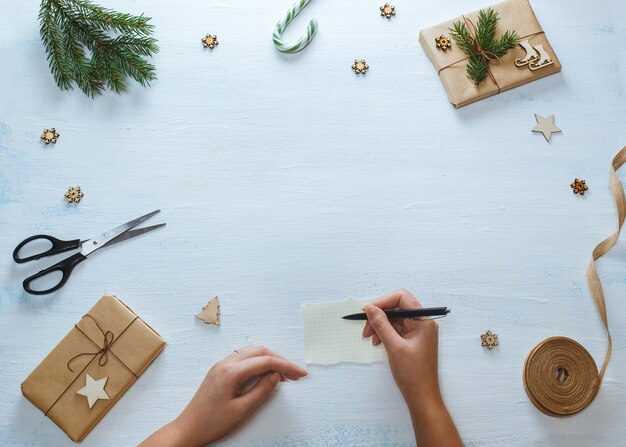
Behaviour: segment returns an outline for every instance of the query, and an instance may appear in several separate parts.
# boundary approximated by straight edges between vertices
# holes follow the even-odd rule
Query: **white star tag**
[[[562,132],[559,128],[554,125],[554,115],[550,115],[546,117],[543,117],[535,113],[537,124],[532,130],[532,132],[537,132],[542,133],[547,142],[550,140],[552,133]]]
[[[106,392],[105,392],[104,388],[108,379],[108,376],[98,380],[94,380],[87,372],[86,377],[86,386],[77,391],[77,394],[87,397],[89,408],[91,409],[99,399],[106,400],[110,399]]]

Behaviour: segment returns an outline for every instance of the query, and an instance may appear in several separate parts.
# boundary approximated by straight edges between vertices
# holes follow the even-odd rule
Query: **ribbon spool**
[[[626,146],[613,158],[610,176],[610,186],[617,207],[618,223],[617,230],[610,236],[598,244],[592,252],[592,259],[587,270],[586,275],[592,297],[607,334],[607,351],[601,368],[598,370],[594,360],[587,350],[577,342],[567,337],[551,337],[541,342],[529,353],[524,366],[523,380],[527,394],[533,405],[546,414],[553,416],[565,416],[577,413],[585,408],[593,401],[599,390],[607,367],[611,357],[612,341],[608,325],[605,297],[594,262],[610,251],[617,242],[626,217],[626,196],[616,171],[626,162]]]
[[[555,416],[565,416],[577,413],[585,408],[593,401],[599,389],[600,380],[595,361],[587,350],[575,340],[565,337],[550,337],[537,345],[528,355],[525,363],[523,380],[526,391],[530,400],[539,410],[548,415]]]

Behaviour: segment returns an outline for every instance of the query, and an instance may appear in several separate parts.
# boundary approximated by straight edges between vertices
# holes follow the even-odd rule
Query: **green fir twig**
[[[155,67],[144,59],[154,55],[158,50],[157,41],[152,37],[153,27],[149,22],[150,18],[121,13],[95,5],[87,0],[42,0],[39,14],[40,32],[50,69],[57,84],[62,90],[71,90],[75,84],[87,95],[93,98],[107,89],[120,93],[127,90],[126,80],[129,76],[144,86],[156,79]]]
[[[499,20],[498,12],[489,7],[488,9],[479,11],[478,18],[475,28],[475,36],[464,21],[456,21],[450,29],[452,37],[459,48],[468,55],[467,76],[476,86],[488,76],[488,68],[492,56],[502,57],[510,50],[516,47],[519,41],[519,37],[516,31],[507,31],[502,34],[499,39],[495,39],[497,24]]]

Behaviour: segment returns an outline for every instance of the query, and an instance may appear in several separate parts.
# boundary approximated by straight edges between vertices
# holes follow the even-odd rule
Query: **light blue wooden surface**
[[[520,379],[525,356],[537,342],[553,334],[574,337],[601,362],[607,341],[588,292],[584,274],[594,245],[615,230],[615,209],[608,186],[610,159],[626,142],[625,114],[626,60],[623,1],[533,1],[533,7],[564,67],[561,73],[456,111],[448,104],[439,80],[417,41],[419,29],[490,4],[486,1],[396,2],[397,16],[389,21],[378,16],[379,1],[313,1],[284,35],[296,39],[311,16],[319,20],[319,32],[311,46],[295,57],[278,54],[271,42],[272,28],[291,2],[103,0],[105,7],[152,16],[161,50],[155,59],[159,80],[149,89],[132,85],[129,94],[88,99],[79,92],[61,93],[52,82],[38,34],[37,2],[2,2],[0,9],[0,285],[0,443],[4,446],[61,446],[73,443],[20,394],[20,383],[102,294],[114,292],[163,335],[169,346],[86,439],[87,446],[133,445],[179,413],[212,363],[246,342],[264,344],[302,364],[304,359],[300,304],[349,297],[365,299],[405,286],[429,304],[450,306],[454,313],[441,324],[441,377],[446,400],[468,446],[618,446],[626,436],[625,337],[626,251],[622,242],[599,263],[615,342],[614,355],[599,396],[584,413],[565,419],[548,418],[529,404]],[[251,422],[222,444],[230,446],[412,445],[411,423],[386,365],[311,367],[308,380],[283,386]],[[62,237],[86,237],[158,207],[167,229],[101,252],[79,267],[64,290],[47,297],[27,296],[20,281],[38,268],[13,265],[9,256],[14,246],[26,236],[44,231]],[[563,132],[548,143],[532,132],[533,113],[554,114]],[[223,327],[206,327],[192,316],[214,295],[221,296]],[[80,184],[86,195],[78,206],[65,205],[62,194],[69,184]],[[501,345],[491,353],[479,347],[479,335],[489,328],[500,335]],[[44,147],[38,138],[43,128],[55,126],[62,135],[57,145]],[[569,185],[574,177],[586,178],[591,191],[583,198],[572,195]],[[365,77],[356,77],[349,68],[355,58],[365,58],[371,68]],[[212,52],[201,47],[200,37],[217,33],[221,44]]]

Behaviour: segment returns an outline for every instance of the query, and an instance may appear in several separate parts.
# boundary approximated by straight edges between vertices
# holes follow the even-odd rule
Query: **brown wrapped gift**
[[[166,343],[161,337],[122,302],[113,296],[104,296],[92,308],[45,358],[21,385],[23,395],[49,417],[74,441],[81,441],[162,351]],[[108,377],[104,389],[110,400],[97,400],[90,410],[87,397],[76,393],[86,385],[86,374],[97,380]]]
[[[461,17],[421,31],[419,40],[426,53],[437,70],[451,103],[458,108],[484,98],[535,80],[560,71],[561,65],[537,19],[528,0],[508,0],[491,7],[499,13],[497,38],[506,30],[517,31],[521,42],[527,40],[533,46],[542,45],[554,63],[532,71],[528,66],[519,67],[515,65],[515,59],[523,59],[527,52],[520,46],[510,51],[496,61],[490,63],[489,68],[495,82],[489,76],[477,86],[465,76],[468,57],[452,40],[452,47],[445,51],[437,49],[435,40],[439,35],[451,36],[449,31],[454,21],[464,21]],[[476,24],[478,11],[464,16]]]

